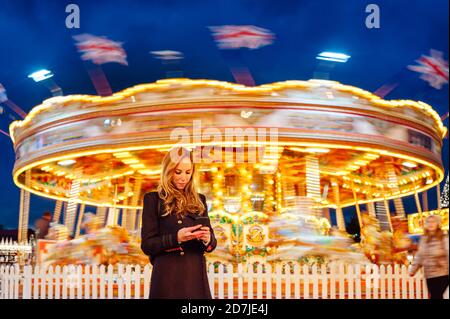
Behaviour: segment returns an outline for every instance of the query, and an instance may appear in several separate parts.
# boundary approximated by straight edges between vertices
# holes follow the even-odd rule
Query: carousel
[[[84,237],[95,234],[97,242],[112,236],[117,242],[117,249],[110,249],[108,263],[117,255],[136,255],[132,262],[137,262],[142,201],[144,194],[155,189],[158,183],[162,158],[173,146],[183,146],[194,152],[197,164],[196,185],[207,198],[209,214],[218,240],[218,249],[207,258],[220,261],[237,262],[296,259],[308,256],[330,256],[360,260],[373,257],[348,239],[343,211],[347,207],[354,207],[367,244],[372,230],[394,234],[399,224],[408,226],[403,201],[408,196],[414,197],[420,218],[425,212],[423,200],[428,189],[438,186],[445,176],[440,152],[446,130],[438,114],[426,103],[407,100],[388,101],[361,89],[331,81],[318,80],[281,82],[252,87],[212,80],[168,79],[149,84],[138,85],[106,97],[81,95],[54,97],[35,107],[23,121],[13,122],[10,126],[16,157],[13,173],[14,182],[21,190],[21,206],[19,220],[20,238],[26,238],[30,198],[33,194],[55,200],[53,241],[62,241],[62,251],[69,251],[68,241],[88,245]],[[448,210],[436,210],[445,217],[448,228]],[[77,259],[84,255],[78,251]]]

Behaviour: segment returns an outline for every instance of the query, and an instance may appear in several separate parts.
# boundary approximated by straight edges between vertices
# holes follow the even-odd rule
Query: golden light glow
[[[237,94],[249,94],[267,96],[272,96],[279,91],[296,89],[301,90],[306,90],[320,87],[324,87],[341,92],[348,93],[352,96],[363,98],[372,104],[384,108],[410,108],[422,113],[432,118],[442,138],[446,135],[447,129],[444,125],[438,113],[429,105],[421,101],[401,100],[395,100],[387,101],[372,93],[356,87],[342,84],[334,81],[319,81],[315,80],[303,81],[294,80],[262,85],[254,87],[248,87],[238,84],[212,80],[170,79],[164,79],[154,83],[137,85],[107,97],[84,95],[74,95],[53,97],[42,102],[43,103],[33,108],[23,121],[14,121],[9,128],[11,138],[15,144],[16,129],[30,124],[33,118],[45,111],[60,105],[64,105],[81,102],[93,104],[104,105],[126,100],[140,93],[156,91],[167,90],[171,85],[176,84],[186,89],[190,89],[194,87],[207,87],[225,90],[229,92],[234,99]],[[220,94],[217,98],[224,99],[224,95]],[[215,96],[206,96],[210,101]]]
[[[141,170],[137,171],[141,174],[146,175],[160,175],[161,171],[160,169],[156,170],[152,170],[147,169],[143,170]]]
[[[426,212],[411,214],[408,215],[408,229],[411,234],[423,234],[423,220],[427,217],[431,215],[437,215],[441,217],[441,227],[445,230],[449,231],[449,209],[448,208],[440,210],[437,210]]]
[[[317,148],[307,147],[309,148],[305,148],[305,151],[309,153],[321,153],[319,154],[326,153],[327,153],[331,150],[323,148],[319,148],[315,147]]]
[[[139,160],[133,158],[131,159],[125,159],[121,161],[125,164],[138,164],[139,162]]]
[[[57,164],[61,166],[68,166],[76,163],[76,160],[72,159],[68,159],[70,160],[59,161]]]
[[[401,164],[404,166],[409,168],[413,168],[417,167],[417,164],[409,161],[405,161]]]
[[[142,169],[146,168],[144,164],[140,163],[141,164],[131,164],[130,166],[134,169]]]
[[[443,178],[443,173],[442,168],[429,161],[420,158],[394,152],[388,150],[357,146],[342,144],[337,144],[302,142],[289,142],[289,143],[265,141],[251,142],[245,143],[259,147],[268,145],[281,148],[284,146],[305,148],[306,147],[314,147],[334,149],[349,149],[364,152],[368,154],[378,154],[400,158],[407,161],[411,161],[429,167],[435,174],[433,183],[422,186],[418,185],[416,189],[423,191],[433,187],[439,183]],[[113,149],[104,148],[100,148],[87,151],[76,152],[62,156],[51,157],[31,163],[22,167],[17,167],[13,175],[14,182],[19,188],[27,189],[18,179],[23,172],[34,167],[42,166],[47,168],[50,163],[83,156],[87,156],[102,153],[110,153],[127,158],[132,157],[131,152],[149,149],[156,149],[162,147],[169,147],[173,145],[166,144],[164,145],[145,145],[130,147],[125,147]],[[42,196],[58,200],[67,200],[66,198],[32,190],[32,193]],[[80,201],[82,204],[100,206],[111,207],[110,203],[102,203],[102,204],[84,201]],[[214,141],[209,143],[187,144],[190,146],[201,146],[214,145]],[[413,189],[405,193],[402,192],[402,196],[407,196],[415,193]],[[341,207],[346,207],[355,204],[352,202],[341,203]],[[128,208],[135,209],[141,207],[131,206],[123,206],[116,206],[119,208]],[[361,204],[375,201],[376,199],[371,200],[360,201]],[[399,196],[391,195],[386,197],[389,199],[395,198]],[[326,207],[335,208],[335,204],[328,204]],[[135,171],[130,171],[132,175]]]

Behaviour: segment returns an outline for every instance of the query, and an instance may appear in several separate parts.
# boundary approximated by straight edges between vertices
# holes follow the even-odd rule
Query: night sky
[[[317,65],[316,55],[323,51],[340,51],[352,56],[348,62],[337,66],[331,73],[331,79],[373,92],[388,81],[423,54],[428,54],[430,49],[441,50],[448,61],[448,0],[388,0],[364,1],[356,0],[240,1],[176,1],[172,0],[156,1],[50,1],[0,0],[0,81],[6,89],[9,98],[26,111],[51,96],[46,87],[27,78],[28,74],[42,67],[54,71],[54,79],[66,94],[92,94],[96,93],[72,40],[72,35],[90,33],[122,42],[127,53],[129,66],[107,64],[102,66],[114,92],[142,83],[153,82],[165,76],[165,71],[160,62],[150,56],[149,51],[169,49],[183,52],[185,58],[181,64],[184,77],[234,81],[227,62],[216,46],[207,27],[227,24],[254,25],[271,30],[277,36],[274,44],[255,50],[242,49],[242,58],[254,77],[256,85],[292,79],[305,80],[312,78]],[[17,228],[19,204],[19,191],[12,181],[14,158],[12,143],[8,137],[0,134],[0,223],[6,228]],[[408,71],[398,87],[388,95],[387,99],[419,99],[432,105],[441,115],[448,112],[448,84],[440,90],[433,89],[415,73]],[[31,195],[30,224],[46,210],[53,211],[54,201]],[[81,11],[81,28],[69,30],[65,26],[65,7],[70,3],[78,4]],[[366,5],[376,3],[381,9],[381,29],[369,29],[365,27]],[[11,119],[5,114],[0,116],[0,129],[7,132]],[[414,201],[409,200],[405,202],[408,213],[415,211]],[[429,194],[431,208],[436,207],[435,192]],[[448,159],[448,138],[444,145],[443,158]],[[346,219],[350,219],[353,213],[348,209]],[[448,160],[444,160],[447,172]]]

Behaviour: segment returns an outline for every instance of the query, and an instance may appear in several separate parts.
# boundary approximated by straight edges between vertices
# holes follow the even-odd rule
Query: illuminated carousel
[[[441,155],[442,139],[447,132],[438,114],[428,104],[408,100],[388,101],[361,89],[336,82],[319,80],[281,82],[253,87],[211,80],[167,79],[150,84],[138,85],[107,97],[76,95],[50,98],[34,108],[24,120],[12,123],[10,130],[16,154],[13,176],[15,184],[22,189],[20,218],[21,238],[26,238],[30,193],[56,200],[54,221],[63,225],[70,236],[79,237],[84,212],[94,206],[99,224],[125,229],[131,240],[138,240],[143,195],[157,187],[162,157],[175,145],[184,146],[193,151],[198,160],[196,181],[200,192],[206,195],[213,226],[219,241],[218,248],[209,258],[216,260],[239,262],[248,261],[283,260],[307,254],[320,255],[324,246],[333,247],[334,252],[349,256],[354,253],[347,241],[343,208],[355,206],[360,226],[364,226],[365,217],[376,220],[381,230],[394,232],[389,202],[394,201],[396,218],[406,218],[402,198],[413,195],[421,213],[418,194],[438,185],[444,177]],[[331,228],[331,220],[336,220],[337,229]]]

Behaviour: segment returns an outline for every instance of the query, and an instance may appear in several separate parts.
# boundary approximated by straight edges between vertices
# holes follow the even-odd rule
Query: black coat
[[[202,241],[195,239],[179,244],[177,238],[178,230],[184,227],[194,226],[194,220],[188,216],[179,219],[174,213],[163,217],[163,200],[158,197],[158,192],[149,192],[144,197],[141,236],[141,247],[144,253],[149,256],[153,266],[149,298],[207,299],[211,298],[207,274],[205,252],[210,252],[215,249],[217,242],[209,220],[208,225],[211,230],[211,240],[208,246],[204,245]],[[206,199],[203,194],[199,194],[201,200],[206,208]],[[158,203],[160,212],[158,215]]]

